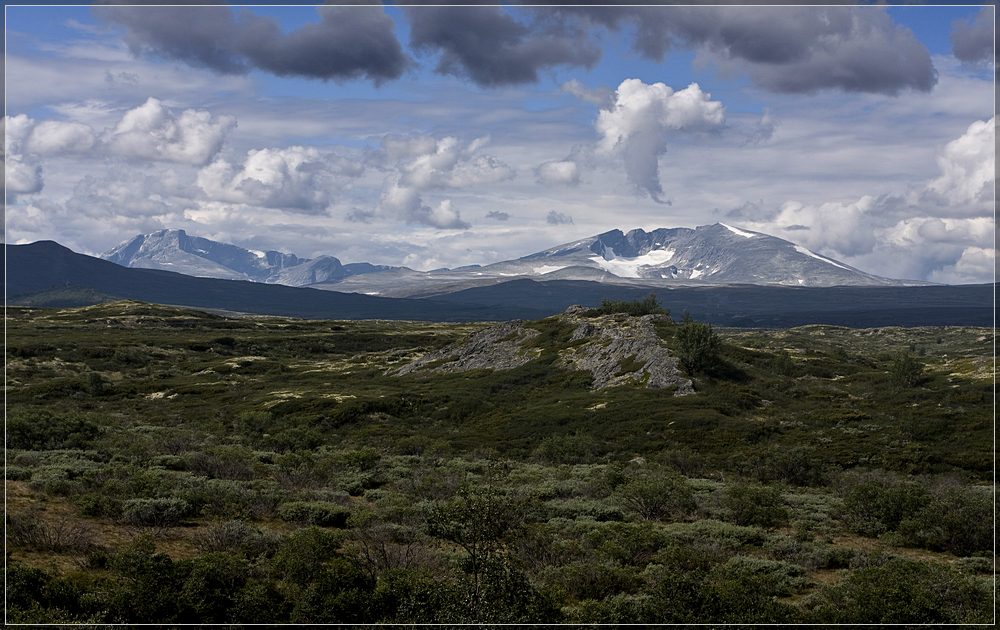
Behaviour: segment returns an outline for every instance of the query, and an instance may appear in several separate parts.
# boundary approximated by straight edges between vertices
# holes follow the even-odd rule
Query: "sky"
[[[993,6],[474,6],[10,6],[6,7],[5,126],[5,243],[55,240],[77,252],[98,255],[137,235],[168,228],[253,249],[429,270],[512,259],[605,231],[727,224],[780,237],[879,276],[955,284],[995,280],[995,43]]]

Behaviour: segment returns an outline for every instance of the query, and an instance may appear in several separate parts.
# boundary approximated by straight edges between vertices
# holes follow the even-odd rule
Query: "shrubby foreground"
[[[594,374],[565,361],[601,335],[575,336],[581,316],[626,327],[650,311],[622,314],[609,302],[596,312],[522,323],[536,334],[515,336],[531,359],[506,370],[435,371],[455,354],[399,376],[399,369],[484,327],[479,325],[234,319],[132,302],[76,309],[8,309],[7,367],[8,621],[40,623],[379,623],[555,622],[596,623],[985,623],[993,620],[992,331],[978,328],[854,329],[819,326],[779,331],[719,331],[690,320],[677,324],[662,314],[647,321],[693,383],[694,394],[648,387],[640,354],[616,359],[616,385],[595,390]]]

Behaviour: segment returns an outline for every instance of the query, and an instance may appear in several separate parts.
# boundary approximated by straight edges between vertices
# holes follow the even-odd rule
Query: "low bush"
[[[156,498],[152,499],[131,499],[124,502],[122,509],[122,519],[126,524],[136,527],[160,529],[177,526],[183,518],[191,514],[191,505],[183,499],[171,498]]]
[[[309,502],[296,501],[282,504],[278,509],[278,516],[284,521],[324,527],[332,527],[343,528],[346,524],[347,520],[350,515],[350,510],[336,503],[319,501]]]

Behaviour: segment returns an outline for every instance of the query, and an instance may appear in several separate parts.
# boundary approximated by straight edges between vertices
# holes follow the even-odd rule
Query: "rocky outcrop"
[[[588,339],[587,343],[570,347],[560,352],[560,361],[570,369],[590,371],[593,375],[593,388],[598,389],[626,384],[644,384],[648,388],[665,388],[676,387],[675,395],[694,393],[691,381],[685,378],[677,366],[678,361],[661,342],[654,328],[654,322],[668,317],[664,315],[650,315],[639,317],[612,315],[593,319],[580,317],[579,312],[571,310],[561,315],[579,323],[570,342]]]
[[[560,365],[570,370],[585,370],[593,374],[593,390],[628,384],[660,389],[675,388],[675,395],[693,394],[692,382],[678,370],[678,360],[662,343],[656,333],[654,322],[668,318],[664,315],[637,317],[613,315],[590,318],[582,316],[586,309],[575,305],[558,316],[562,321],[576,326],[568,342],[554,344],[549,350],[558,351]],[[401,375],[417,372],[458,372],[476,369],[508,370],[529,362],[542,352],[542,347],[526,347],[526,343],[539,335],[538,331],[525,327],[522,319],[494,326],[471,334],[467,337],[438,351],[427,354],[407,365],[388,373]]]
[[[458,372],[477,369],[509,370],[524,364],[537,357],[537,349],[524,349],[521,344],[539,335],[538,331],[528,329],[523,327],[524,320],[513,320],[470,334],[464,339],[435,352],[429,353],[406,366],[392,373],[402,375],[418,371],[439,372]]]

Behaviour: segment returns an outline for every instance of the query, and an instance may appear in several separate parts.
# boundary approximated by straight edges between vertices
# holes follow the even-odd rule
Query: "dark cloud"
[[[552,210],[548,214],[546,218],[547,223],[553,225],[573,224],[573,218],[569,215]]]
[[[490,219],[494,219],[500,221],[506,221],[510,218],[510,214],[505,212],[497,211],[490,211],[484,218]]]
[[[536,20],[526,25],[516,20],[501,7],[439,7],[422,6],[405,8],[410,24],[410,42],[414,49],[441,53],[435,72],[442,74],[468,78],[481,87],[494,87],[537,82],[539,70],[560,65],[592,67],[600,60],[601,51],[583,31],[573,28],[570,20]]]
[[[953,22],[950,36],[953,52],[956,58],[966,63],[977,64],[992,60],[994,53],[994,29],[995,7],[991,6],[984,6],[971,22],[963,19]]]
[[[673,49],[681,47],[701,49],[723,70],[744,71],[758,87],[781,93],[808,93],[824,89],[838,89],[849,92],[870,92],[894,95],[905,89],[928,91],[936,84],[937,78],[928,51],[907,28],[897,26],[882,8],[874,7],[629,7],[566,7],[537,9],[552,18],[579,19],[613,30],[634,30],[633,49],[644,57],[659,62]]]
[[[412,62],[403,52],[394,32],[395,22],[380,8],[364,6],[316,7],[322,21],[305,25],[285,35],[273,19],[256,15],[244,8],[237,13],[225,6],[126,6],[104,5],[92,9],[98,17],[127,29],[125,40],[133,54],[150,54],[229,74],[243,74],[255,68],[279,76],[295,76],[326,80],[368,79],[378,84],[386,80],[399,78]]]

